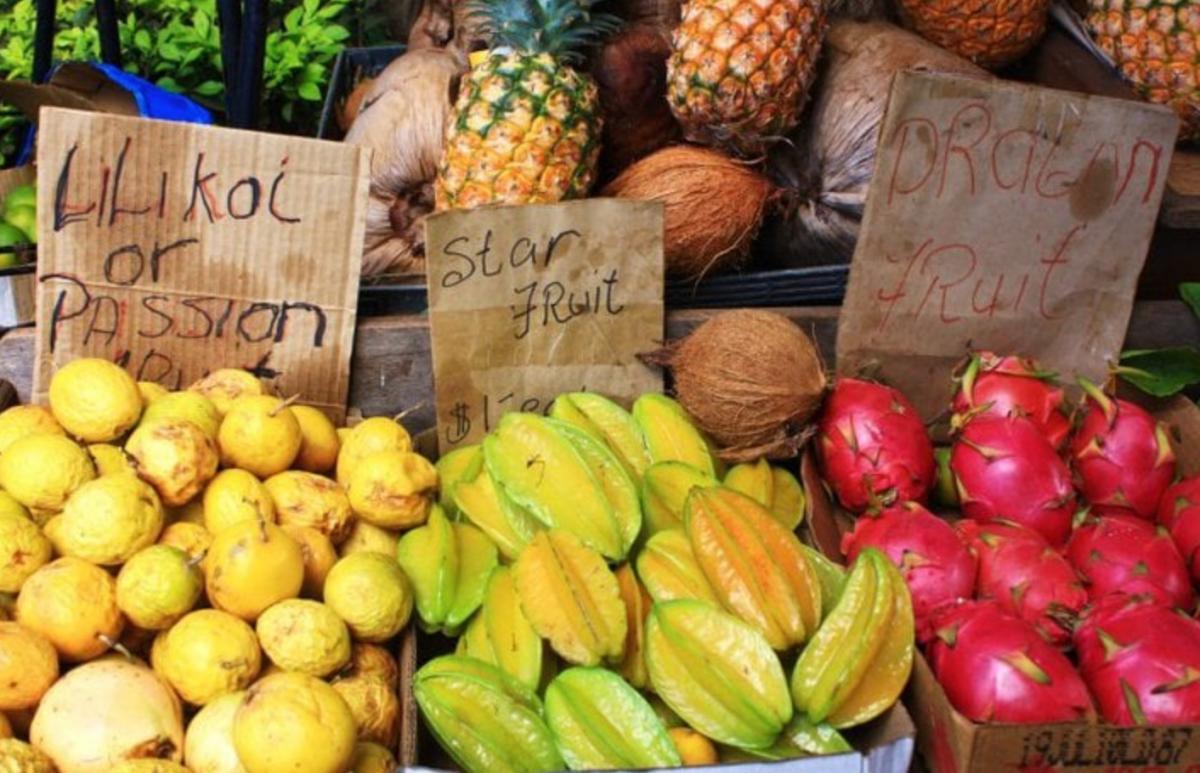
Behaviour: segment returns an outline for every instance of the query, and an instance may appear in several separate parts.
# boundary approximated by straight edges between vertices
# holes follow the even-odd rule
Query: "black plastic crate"
[[[319,122],[317,135],[319,139],[341,140],[343,134],[337,122],[337,106],[353,89],[363,77],[376,77],[384,68],[405,51],[405,45],[393,45],[362,48],[345,48],[336,57]]]

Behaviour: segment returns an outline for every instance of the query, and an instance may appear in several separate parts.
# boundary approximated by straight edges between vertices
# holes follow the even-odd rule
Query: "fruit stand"
[[[654,770],[684,767],[733,773],[1194,770],[1200,763],[1200,295],[1200,59],[1200,4],[1193,1],[1049,0],[970,4],[923,0],[435,0],[359,3],[342,0],[16,0],[0,28],[12,43],[0,51],[0,771],[82,773]]]

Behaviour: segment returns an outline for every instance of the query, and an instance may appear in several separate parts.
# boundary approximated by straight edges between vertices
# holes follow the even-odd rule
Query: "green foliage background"
[[[335,55],[346,45],[373,45],[383,41],[386,31],[374,7],[377,0],[269,0],[270,17],[264,60],[262,128],[300,134],[313,134]],[[223,109],[224,88],[215,0],[118,0],[119,30],[124,68],[173,91],[184,93],[218,112]],[[30,79],[36,14],[34,0],[0,0],[0,79]],[[99,59],[99,43],[92,0],[59,0],[54,61]],[[0,104],[0,167],[11,162],[25,122],[13,108]]]

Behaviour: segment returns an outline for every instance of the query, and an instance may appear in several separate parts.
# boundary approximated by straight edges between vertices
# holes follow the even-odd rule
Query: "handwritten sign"
[[[949,403],[952,385],[946,373],[972,347],[1035,356],[1070,380],[1079,375],[1102,380],[1108,363],[1118,356],[1131,312],[1136,281],[1145,259],[1177,134],[1177,120],[1169,110],[1137,102],[1114,100],[1017,84],[902,71],[894,80],[838,333],[838,369],[846,374],[869,369],[908,394],[928,419]]]
[[[48,108],[42,111],[38,137],[39,257],[35,398],[44,396],[54,369],[80,356],[102,356],[123,364],[137,379],[158,382],[173,389],[186,386],[217,367],[242,367],[273,381],[282,394],[295,394],[338,417],[345,411],[368,183],[368,155],[357,147],[291,137]]]
[[[586,390],[601,393],[628,405],[638,394],[662,389],[660,374],[636,360],[636,354],[656,347],[664,331],[662,224],[662,204],[598,199],[584,201],[442,213],[426,221],[427,266],[439,445],[443,453],[457,445],[482,439],[505,411],[546,411],[561,392]]]

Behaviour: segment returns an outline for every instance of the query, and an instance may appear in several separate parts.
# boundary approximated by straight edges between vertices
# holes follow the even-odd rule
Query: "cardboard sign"
[[[430,318],[440,451],[444,453],[459,444],[479,440],[510,410],[545,412],[558,394],[568,391],[594,391],[628,404],[642,392],[662,390],[661,374],[636,360],[636,354],[656,347],[664,332],[662,204],[596,199],[548,205],[490,208],[441,214],[427,219],[426,234]]]
[[[1168,108],[1009,83],[902,71],[896,76],[881,132],[875,168],[838,330],[838,371],[845,373],[869,371],[906,393],[928,419],[948,405],[953,387],[947,373],[971,348],[1034,356],[1072,381],[1077,375],[1103,381],[1108,362],[1117,359],[1128,324],[1136,281],[1146,257],[1178,129],[1177,118]]]
[[[48,108],[42,111],[38,138],[39,260],[38,332],[34,398],[43,398],[54,369],[77,357],[102,356],[121,363],[137,378],[180,389],[218,367],[242,367],[273,381],[281,394],[296,394],[338,418],[345,412],[368,184],[368,153],[359,147],[292,137]]]

